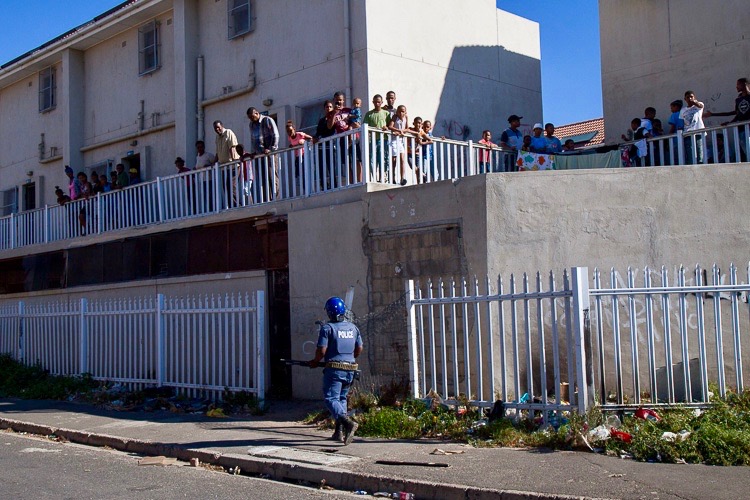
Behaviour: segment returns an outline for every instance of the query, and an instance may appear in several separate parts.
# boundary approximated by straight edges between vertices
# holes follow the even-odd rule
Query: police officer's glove
[[[313,359],[308,362],[310,368],[316,368],[319,366],[319,362],[314,359]]]

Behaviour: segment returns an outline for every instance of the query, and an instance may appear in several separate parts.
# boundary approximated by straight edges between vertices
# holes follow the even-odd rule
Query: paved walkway
[[[560,498],[573,497],[647,499],[735,499],[745,497],[750,489],[750,471],[745,467],[718,467],[643,463],[584,452],[525,450],[502,448],[482,449],[460,444],[426,440],[406,441],[358,437],[347,447],[329,440],[330,433],[299,422],[306,415],[323,407],[320,403],[308,402],[274,402],[266,415],[239,419],[220,419],[166,412],[120,412],[100,410],[90,406],[59,402],[0,399],[0,427],[42,434],[56,433],[72,441],[115,448],[142,454],[172,456],[185,460],[195,457],[224,466],[238,466],[248,474],[265,474],[274,479],[303,480],[316,484],[325,479],[327,484],[342,490],[389,491],[410,491],[419,499]],[[376,463],[383,460],[432,463],[450,466],[388,465]],[[464,453],[443,455],[432,454],[436,448]]]

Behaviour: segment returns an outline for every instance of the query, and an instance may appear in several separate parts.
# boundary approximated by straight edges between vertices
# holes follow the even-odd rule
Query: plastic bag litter
[[[586,434],[587,439],[591,442],[604,441],[610,439],[610,430],[608,426],[604,425],[601,425],[589,430]]]
[[[690,432],[684,430],[678,433],[666,432],[662,433],[661,439],[665,441],[672,442],[681,442],[686,440],[691,434]]]

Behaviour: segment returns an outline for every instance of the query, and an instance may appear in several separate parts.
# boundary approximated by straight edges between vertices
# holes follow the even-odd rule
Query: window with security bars
[[[251,0],[228,0],[228,38],[231,39],[253,31]]]
[[[56,108],[56,71],[54,67],[51,66],[39,72],[39,113],[44,112]]]
[[[153,21],[139,28],[139,75],[147,74],[156,70],[160,67],[159,53],[160,49],[159,24],[157,21]]]

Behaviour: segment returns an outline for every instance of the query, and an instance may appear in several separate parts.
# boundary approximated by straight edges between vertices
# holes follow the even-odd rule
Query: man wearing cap
[[[533,135],[531,141],[531,151],[537,153],[541,154],[546,153],[547,142],[543,136],[543,126],[540,122],[533,125]]]
[[[508,117],[509,127],[501,133],[500,146],[503,148],[515,151],[520,150],[523,143],[523,134],[519,129],[521,123],[520,120],[524,117],[513,114]],[[506,171],[516,171],[516,167],[515,158],[508,155],[506,158]]]
[[[143,181],[141,180],[138,169],[132,166],[129,170],[129,183],[130,185],[134,185],[139,183]]]

